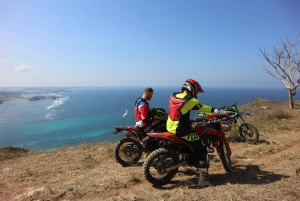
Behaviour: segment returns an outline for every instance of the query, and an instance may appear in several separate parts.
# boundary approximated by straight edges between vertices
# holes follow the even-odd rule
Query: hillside
[[[113,154],[115,143],[102,143],[84,144],[74,147],[64,147],[52,152],[31,152],[16,148],[9,147],[0,149],[0,169],[1,173],[0,180],[0,200],[122,200],[181,200],[259,200],[289,200],[300,200],[300,177],[296,175],[296,168],[300,168],[300,109],[289,110],[287,103],[275,103],[262,99],[257,99],[250,103],[239,107],[240,111],[251,113],[253,117],[245,119],[256,125],[260,133],[260,137],[258,143],[254,145],[241,142],[237,136],[237,127],[233,128],[227,135],[233,152],[232,157],[234,173],[226,173],[217,155],[211,154],[210,178],[216,182],[215,186],[202,188],[196,186],[198,179],[198,171],[192,167],[181,167],[171,183],[161,187],[155,187],[145,180],[142,170],[143,159],[136,165],[128,167],[123,167],[115,161]],[[267,105],[267,109],[262,108]]]

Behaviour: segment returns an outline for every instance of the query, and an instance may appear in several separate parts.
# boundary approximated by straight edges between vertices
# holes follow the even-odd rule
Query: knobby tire
[[[244,139],[245,142],[250,144],[254,144],[258,141],[259,137],[259,133],[257,128],[252,124],[250,123],[244,122],[244,124],[243,122],[239,128],[239,132],[240,136]]]
[[[178,164],[179,160],[179,156],[175,153],[171,151],[164,148],[159,148],[151,153],[144,162],[143,167],[144,175],[145,177],[151,184],[156,185],[163,185],[167,183],[172,180],[172,179],[178,171],[178,168],[165,173],[159,173],[160,169],[164,169],[175,165]]]
[[[117,162],[121,164],[123,166],[128,166],[137,163],[140,159],[143,153],[141,150],[142,146],[139,142],[130,138],[124,138],[117,144],[114,150],[114,154]],[[134,151],[135,153],[131,155],[127,155],[123,152],[127,152],[129,154],[130,151]]]
[[[227,148],[224,141],[226,139],[222,139],[221,141],[220,139],[219,146],[219,156],[222,162],[224,168],[228,173],[233,172],[233,170],[231,166],[231,155],[227,149]]]

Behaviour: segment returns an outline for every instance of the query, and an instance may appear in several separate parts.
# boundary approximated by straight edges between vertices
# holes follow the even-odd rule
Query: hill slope
[[[216,182],[216,186],[201,188],[196,186],[198,179],[198,171],[191,167],[182,167],[170,183],[158,188],[153,186],[145,180],[142,170],[142,159],[137,165],[129,167],[123,167],[114,160],[113,151],[115,144],[111,143],[84,144],[76,147],[62,148],[52,152],[27,152],[23,150],[14,148],[2,148],[0,152],[0,172],[0,200],[148,200],[273,200],[300,200],[300,177],[296,175],[295,170],[300,167],[300,110],[290,111],[285,104],[266,103],[270,109],[262,111],[260,107],[249,105],[241,106],[239,110],[255,114],[252,118],[246,119],[257,126],[260,132],[260,138],[258,144],[248,144],[238,141],[234,142],[237,128],[235,126],[228,135],[232,142],[230,144],[233,152],[232,156],[234,172],[230,174],[226,173],[217,155],[211,154],[210,178]]]

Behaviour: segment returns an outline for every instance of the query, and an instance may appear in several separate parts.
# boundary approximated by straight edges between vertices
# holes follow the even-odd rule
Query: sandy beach
[[[3,104],[13,102],[26,101],[28,101],[28,98],[12,98],[8,100],[3,100]]]

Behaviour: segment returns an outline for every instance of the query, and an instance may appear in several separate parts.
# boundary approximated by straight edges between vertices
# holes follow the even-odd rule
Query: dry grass
[[[300,177],[296,176],[295,171],[300,165],[300,132],[299,121],[300,109],[291,111],[283,104],[277,104],[269,102],[269,110],[261,110],[260,107],[248,104],[239,107],[240,111],[252,113],[254,117],[245,119],[256,125],[260,133],[260,138],[258,144],[254,145],[242,143],[237,140],[231,143],[233,153],[232,157],[234,172],[230,174],[226,173],[218,157],[212,153],[211,158],[210,178],[216,182],[216,186],[204,188],[196,187],[198,173],[195,168],[182,167],[179,172],[169,184],[158,188],[153,186],[144,179],[142,168],[143,159],[138,165],[124,168],[116,162],[113,155],[114,143],[104,143],[84,144],[74,147],[66,147],[50,152],[29,152],[25,150],[13,148],[0,148],[0,169],[1,173],[0,180],[0,200],[117,200],[134,200],[138,201],[147,200],[247,200],[300,200]],[[233,128],[229,135],[236,135],[237,128]]]

